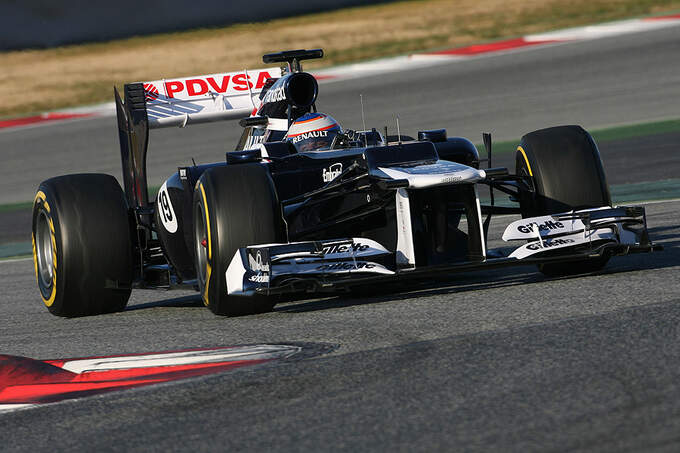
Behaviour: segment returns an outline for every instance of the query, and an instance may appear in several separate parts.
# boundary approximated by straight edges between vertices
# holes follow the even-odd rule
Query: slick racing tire
[[[133,273],[132,251],[127,202],[115,177],[103,174],[75,174],[52,178],[41,183],[34,200],[32,218],[33,257],[37,281],[42,300],[53,315],[70,317],[102,314],[124,310],[130,296]]]
[[[520,176],[529,176],[533,185],[533,190],[521,190],[519,200],[523,218],[566,212],[575,209],[591,208],[611,205],[611,198],[598,148],[589,133],[579,126],[560,126],[535,131],[525,135],[516,151],[516,174]],[[609,259],[609,255],[598,258],[574,262],[542,264],[538,266],[541,272],[549,276],[556,276],[592,272],[603,268]]]
[[[202,174],[195,187],[193,216],[195,261],[198,284],[203,302],[212,312],[219,315],[236,316],[260,313],[271,311],[275,303],[273,298],[256,295],[250,296],[228,295],[226,271],[237,250],[242,247],[250,245],[280,242],[285,242],[285,230],[274,185],[268,171],[261,163],[251,163],[212,168]]]

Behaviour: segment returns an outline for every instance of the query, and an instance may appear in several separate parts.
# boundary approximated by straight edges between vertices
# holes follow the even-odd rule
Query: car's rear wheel
[[[569,211],[575,209],[591,208],[611,205],[611,199],[598,148],[589,133],[579,126],[560,126],[535,131],[525,135],[517,149],[516,156],[516,175],[528,176],[533,185],[532,190],[520,190],[520,206],[523,217],[541,216]],[[604,268],[610,256],[606,256],[574,262],[545,264],[539,265],[539,270],[546,275],[555,276],[591,272]]]
[[[128,208],[121,188],[113,176],[101,174],[76,174],[52,178],[41,183],[34,201],[32,221],[33,255],[37,281],[43,302],[52,314],[70,317],[108,313],[122,310],[126,305],[131,292],[133,270]]]
[[[245,296],[228,295],[226,271],[237,250],[244,246],[285,241],[285,230],[274,185],[267,169],[261,164],[254,163],[212,168],[202,174],[196,186],[194,196],[194,242],[197,278],[203,302],[215,314],[233,316],[252,314],[270,311],[276,303],[274,299],[257,295]]]

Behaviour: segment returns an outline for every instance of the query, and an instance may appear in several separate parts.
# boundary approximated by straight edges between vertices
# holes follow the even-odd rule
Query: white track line
[[[240,347],[209,349],[205,350],[150,354],[135,356],[123,356],[73,360],[67,361],[60,367],[65,370],[78,373],[93,371],[164,367],[235,361],[249,361],[288,357],[302,350],[299,346],[276,345],[257,345]]]
[[[677,26],[680,19],[669,18],[667,19],[634,19],[566,29],[539,34],[526,35],[524,39],[529,42],[536,41],[556,40],[559,41],[576,41],[589,40],[641,32],[657,30],[673,26]]]
[[[17,410],[24,409],[32,407],[37,407],[37,405],[33,404],[0,404],[0,414],[4,412],[12,412]]]

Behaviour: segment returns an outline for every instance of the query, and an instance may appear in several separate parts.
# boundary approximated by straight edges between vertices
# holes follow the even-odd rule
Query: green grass
[[[19,203],[14,203],[10,204],[0,205],[0,213],[5,212],[10,212],[24,210],[31,209],[33,203],[31,202],[21,202]]]
[[[646,123],[629,126],[621,126],[598,130],[590,132],[596,142],[602,142],[627,139],[632,138],[680,131],[680,119]]]
[[[32,255],[32,242],[12,242],[14,243],[0,244],[0,258],[6,259],[15,258],[19,258]]]

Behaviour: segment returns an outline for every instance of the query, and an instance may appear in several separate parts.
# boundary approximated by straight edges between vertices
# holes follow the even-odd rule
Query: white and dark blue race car
[[[491,167],[491,137],[483,134],[487,157],[482,160],[475,146],[465,138],[448,136],[444,129],[421,130],[416,137],[390,136],[376,129],[344,130],[331,116],[316,111],[317,80],[302,70],[300,61],[324,55],[320,49],[288,51],[263,56],[264,62],[280,65],[268,69],[126,84],[122,99],[115,91],[122,162],[124,188],[109,174],[75,174],[48,179],[39,186],[33,209],[34,260],[40,295],[52,314],[63,316],[90,315],[123,310],[134,288],[196,288],[207,308],[220,315],[241,315],[269,311],[283,295],[339,292],[396,281],[427,278],[471,270],[532,263],[549,276],[596,271],[604,267],[611,256],[658,250],[648,237],[644,207],[613,206],[598,149],[590,134],[578,126],[560,126],[527,133],[517,148],[515,172]],[[180,168],[165,181],[153,201],[147,188],[146,159],[149,129],[238,118],[244,132],[234,151],[227,152],[224,162]],[[521,214],[522,218],[509,224],[502,237],[516,247],[487,248],[488,225],[493,214]],[[493,191],[509,195],[513,207],[495,205]],[[489,205],[480,203],[479,186],[492,189]]]

